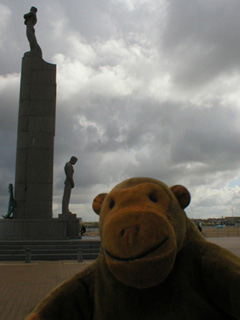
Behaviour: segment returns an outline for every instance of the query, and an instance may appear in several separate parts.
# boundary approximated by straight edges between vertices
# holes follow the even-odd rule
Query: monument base
[[[41,219],[14,219],[0,220],[0,240],[58,240],[77,239],[81,239],[80,232],[80,226],[81,218],[74,217],[73,219],[47,219],[43,220]]]

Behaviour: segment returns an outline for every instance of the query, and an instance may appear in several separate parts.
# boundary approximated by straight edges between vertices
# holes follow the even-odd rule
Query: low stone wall
[[[74,239],[81,238],[79,235],[79,231],[80,227],[79,223],[79,219],[72,220],[56,219],[49,219],[45,220],[35,219],[37,220],[29,219],[13,219],[9,220],[0,220],[0,240],[49,240]]]

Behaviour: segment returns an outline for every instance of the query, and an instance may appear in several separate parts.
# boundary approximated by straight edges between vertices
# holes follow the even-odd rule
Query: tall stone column
[[[0,220],[0,240],[52,240],[75,239],[79,238],[80,224],[81,219],[74,215],[65,216],[59,215],[59,218],[52,218],[53,178],[53,168],[56,102],[56,65],[45,62],[42,58],[42,51],[36,39],[34,27],[37,21],[37,7],[31,7],[30,12],[24,15],[24,22],[26,26],[26,33],[30,47],[30,51],[25,53],[22,62],[20,94],[19,105],[15,182],[15,197],[13,219]]]
[[[56,65],[50,64],[46,62],[38,55],[25,55],[22,60],[22,65],[20,95],[18,122],[17,147],[15,185],[15,194],[16,206],[13,217],[16,219],[50,219],[52,216],[53,175],[54,138],[55,134],[56,93]]]

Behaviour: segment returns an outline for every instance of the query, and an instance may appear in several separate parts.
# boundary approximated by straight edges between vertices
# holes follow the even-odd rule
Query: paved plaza
[[[0,262],[0,320],[23,320],[31,311],[38,302],[52,289],[65,280],[89,265],[93,261],[84,261],[83,263],[79,263],[76,261],[34,261],[29,264],[25,264],[24,262]],[[240,238],[210,238],[207,240],[218,244],[226,248],[239,256],[240,256]]]
[[[24,262],[4,262],[0,263],[0,320],[22,320],[29,314],[34,307],[49,291],[68,278],[85,268],[91,261],[86,261],[82,263],[75,261],[34,261],[29,264],[25,264]]]

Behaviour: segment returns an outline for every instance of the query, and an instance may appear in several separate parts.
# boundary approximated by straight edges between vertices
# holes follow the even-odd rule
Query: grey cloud
[[[1,112],[0,121],[0,133],[1,147],[0,166],[2,166],[8,170],[13,169],[15,164],[16,141],[17,133],[17,115],[18,111],[16,106],[16,102],[18,97],[16,93],[15,88],[10,88],[10,90],[6,89],[1,92],[1,97],[0,108]]]
[[[162,40],[163,50],[169,54],[169,58],[173,66],[172,68],[174,79],[178,84],[187,86],[202,85],[220,74],[224,72],[233,72],[238,65],[239,59],[240,43],[239,45],[240,27],[239,13],[240,11],[240,3],[234,0],[228,1],[227,6],[225,0],[211,2],[203,0],[195,2],[188,0],[183,1],[168,1],[167,22],[162,35]]]
[[[193,204],[189,210],[191,215],[203,214],[208,215],[212,209],[217,216],[230,201],[222,190],[229,181],[238,179],[239,173],[239,133],[238,124],[239,116],[237,94],[231,86],[233,71],[237,64],[239,50],[237,13],[239,9],[238,1],[168,1],[163,5],[154,0],[140,4],[135,3],[135,8],[124,6],[124,2],[108,1],[80,1],[61,2],[53,0],[47,4],[43,1],[35,5],[39,8],[36,33],[46,61],[56,63],[54,56],[62,55],[66,61],[59,66],[57,75],[58,89],[54,165],[54,202],[60,211],[64,179],[64,164],[74,154],[79,160],[75,167],[75,186],[72,199],[73,207],[86,217],[97,218],[91,213],[91,201],[98,192],[108,192],[115,183],[133,176],[148,176],[160,179],[170,185],[181,183],[188,187],[193,196]],[[7,205],[7,186],[14,178],[18,99],[19,85],[9,83],[2,89],[0,127],[1,140],[0,157],[0,210]],[[20,71],[22,55],[28,48],[22,16],[33,5],[28,1],[25,6],[12,0],[6,4],[12,12],[11,19],[7,24],[8,38],[0,47],[1,75]],[[223,72],[226,76],[227,89],[217,78]],[[79,41],[77,50],[69,38]],[[101,67],[111,71],[103,75]],[[166,73],[169,82],[164,86]],[[221,191],[212,192],[214,188]]]
[[[178,126],[178,133],[172,143],[172,158],[176,164],[177,163],[192,161],[205,163],[211,165],[213,170],[220,170],[234,169],[239,166],[239,159],[238,161],[240,147],[239,136],[239,131],[237,128],[237,124],[238,120],[233,109],[229,108],[224,108],[217,104],[213,108],[200,109],[192,109],[184,111],[184,118],[181,113],[180,116]]]
[[[234,109],[229,108],[225,108],[215,102],[216,106],[211,108],[198,108],[191,106],[187,110],[173,104],[163,105],[152,104],[146,101],[142,106],[143,102],[135,108],[131,110],[132,99],[126,99],[124,102],[125,106],[110,113],[108,107],[102,107],[100,113],[97,105],[95,109],[85,110],[82,113],[88,121],[92,121],[103,129],[103,138],[99,136],[97,127],[90,124],[82,129],[80,125],[73,133],[69,133],[69,140],[75,141],[79,152],[89,157],[94,154],[99,154],[100,158],[106,152],[117,152],[121,150],[135,150],[137,154],[141,154],[142,150],[147,146],[150,153],[146,155],[147,161],[156,162],[167,161],[167,163],[172,165],[192,163],[202,163],[211,168],[211,171],[235,169],[238,167],[239,146],[239,133],[236,125],[237,119]],[[144,165],[141,163],[139,168],[143,169]],[[157,167],[151,165],[151,169]],[[160,155],[164,151],[164,156]],[[76,154],[77,148],[74,149]],[[101,159],[99,161],[101,165]]]

